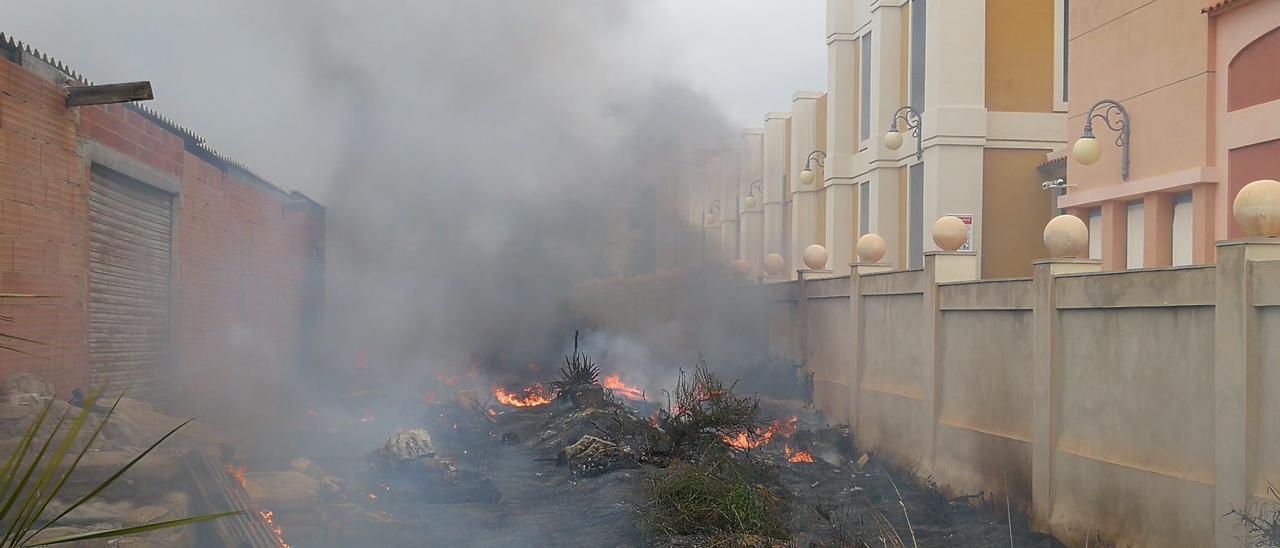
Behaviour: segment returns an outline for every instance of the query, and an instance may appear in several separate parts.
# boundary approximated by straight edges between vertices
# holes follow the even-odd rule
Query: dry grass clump
[[[787,539],[787,532],[777,517],[780,501],[763,486],[750,481],[750,477],[757,472],[730,460],[721,460],[714,463],[702,463],[670,469],[667,473],[652,476],[649,492],[652,502],[647,520],[655,530],[667,535],[756,536],[778,539]]]

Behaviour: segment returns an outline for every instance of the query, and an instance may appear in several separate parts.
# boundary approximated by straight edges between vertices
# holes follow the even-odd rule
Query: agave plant
[[[50,539],[34,540],[36,536],[85,503],[95,498],[158,446],[191,421],[187,421],[174,428],[101,483],[52,518],[44,516],[51,502],[60,494],[66,482],[96,439],[124,396],[120,395],[64,469],[64,465],[102,392],[100,388],[87,397],[80,411],[69,422],[70,408],[58,418],[47,438],[37,443],[38,433],[48,418],[53,403],[52,399],[45,403],[19,441],[17,449],[8,457],[0,471],[0,548],[35,547],[89,540],[115,538],[210,521],[244,513],[235,511],[203,515],[130,527],[65,536]],[[61,440],[55,443],[61,432]]]
[[[575,330],[573,357],[566,357],[566,364],[560,368],[560,378],[549,383],[555,391],[556,398],[567,397],[572,400],[574,392],[579,388],[597,383],[600,372],[598,364],[592,361],[583,353],[578,350],[579,333]]]

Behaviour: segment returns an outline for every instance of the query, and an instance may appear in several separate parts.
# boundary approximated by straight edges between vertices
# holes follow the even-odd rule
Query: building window
[[[1280,27],[1271,31],[1247,45],[1230,61],[1228,68],[1227,111],[1233,111],[1273,101],[1280,100],[1280,79],[1275,76],[1276,57],[1280,54]]]
[[[1092,208],[1089,212],[1088,222],[1089,240],[1089,259],[1100,260],[1103,258],[1103,219],[1102,208],[1098,208]]]
[[[912,0],[910,14],[910,91],[909,104],[918,111],[923,112],[925,108],[925,61],[927,0]]]
[[[1144,267],[1144,205],[1141,201],[1128,204],[1126,214],[1127,239],[1126,248],[1126,267],[1131,269]]]
[[[1063,4],[1062,25],[1061,38],[1062,42],[1061,67],[1062,82],[1061,99],[1064,103],[1068,101],[1068,97],[1069,81],[1068,77],[1069,51],[1069,26],[1070,0],[1062,0]]]
[[[1055,112],[1065,112],[1067,108],[1068,95],[1069,35],[1070,0],[1053,0],[1054,8],[1054,19],[1052,28],[1054,36],[1053,45],[1054,51],[1052,59],[1053,63],[1053,86],[1051,94]]]
[[[859,194],[859,236],[870,233],[870,182],[864,182],[859,185],[860,189]]]
[[[923,268],[923,243],[924,223],[923,206],[924,180],[923,163],[917,163],[910,166],[909,179],[909,212],[908,216],[909,222],[908,230],[909,234],[908,268]]]
[[[1172,197],[1172,232],[1171,236],[1172,254],[1172,266],[1178,266],[1189,265],[1193,263],[1193,205],[1191,192],[1183,192]]]
[[[868,32],[862,36],[860,44],[860,130],[859,141],[869,139],[871,135],[871,98],[872,64],[872,33]]]

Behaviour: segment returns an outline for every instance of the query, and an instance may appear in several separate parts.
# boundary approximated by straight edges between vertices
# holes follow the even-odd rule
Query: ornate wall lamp
[[[816,163],[819,166],[824,166],[826,155],[825,151],[815,150],[810,153],[806,161],[805,166],[799,177],[801,182],[807,186],[812,185],[815,179],[815,174],[812,166]]]
[[[1093,165],[1101,158],[1102,152],[1099,144],[1093,133],[1093,123],[1095,119],[1101,119],[1108,128],[1119,133],[1116,139],[1116,145],[1122,148],[1121,173],[1124,180],[1129,180],[1130,150],[1130,120],[1126,109],[1117,101],[1106,99],[1098,102],[1089,110],[1082,136],[1074,144],[1072,154],[1076,161],[1083,165]]]
[[[890,150],[897,150],[901,148],[904,140],[899,130],[899,120],[901,120],[911,132],[912,137],[916,140],[917,147],[916,156],[917,161],[921,161],[923,152],[921,128],[921,117],[919,112],[911,106],[904,106],[895,112],[888,132],[884,137],[884,145]]]
[[[757,198],[757,190],[762,197],[763,192],[762,187],[763,179],[757,179],[751,183],[747,195],[744,200],[744,204],[748,210],[755,210],[761,198]]]
[[[720,212],[720,200],[716,199],[711,202],[708,208],[708,212],[706,215],[706,223],[708,226],[715,225],[718,215]]]

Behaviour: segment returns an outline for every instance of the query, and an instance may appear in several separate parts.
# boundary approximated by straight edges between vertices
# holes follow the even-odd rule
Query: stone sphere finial
[[[803,253],[803,260],[805,264],[811,270],[821,270],[825,268],[828,260],[828,254],[826,249],[822,246],[818,244],[814,244],[807,247]]]
[[[1256,237],[1280,237],[1280,181],[1272,180],[1258,180],[1245,185],[1236,196],[1232,208],[1235,221],[1250,235]]]
[[[785,260],[780,254],[774,253],[766,255],[763,259],[763,266],[766,273],[772,276],[782,275],[785,267]]]
[[[1051,220],[1046,226],[1043,233],[1043,239],[1051,257],[1078,257],[1087,256],[1089,243],[1089,237],[1087,225],[1079,218],[1073,215],[1059,215]]]
[[[738,259],[733,261],[731,269],[734,275],[739,278],[745,278],[751,273],[751,265],[746,259]]]
[[[860,237],[856,245],[857,253],[860,261],[868,263],[877,263],[885,254],[886,248],[886,244],[883,238],[879,235],[875,233],[869,233]]]
[[[944,251],[953,252],[961,248],[968,239],[968,227],[960,218],[953,216],[943,216],[936,221],[933,230],[933,239],[936,245]]]

